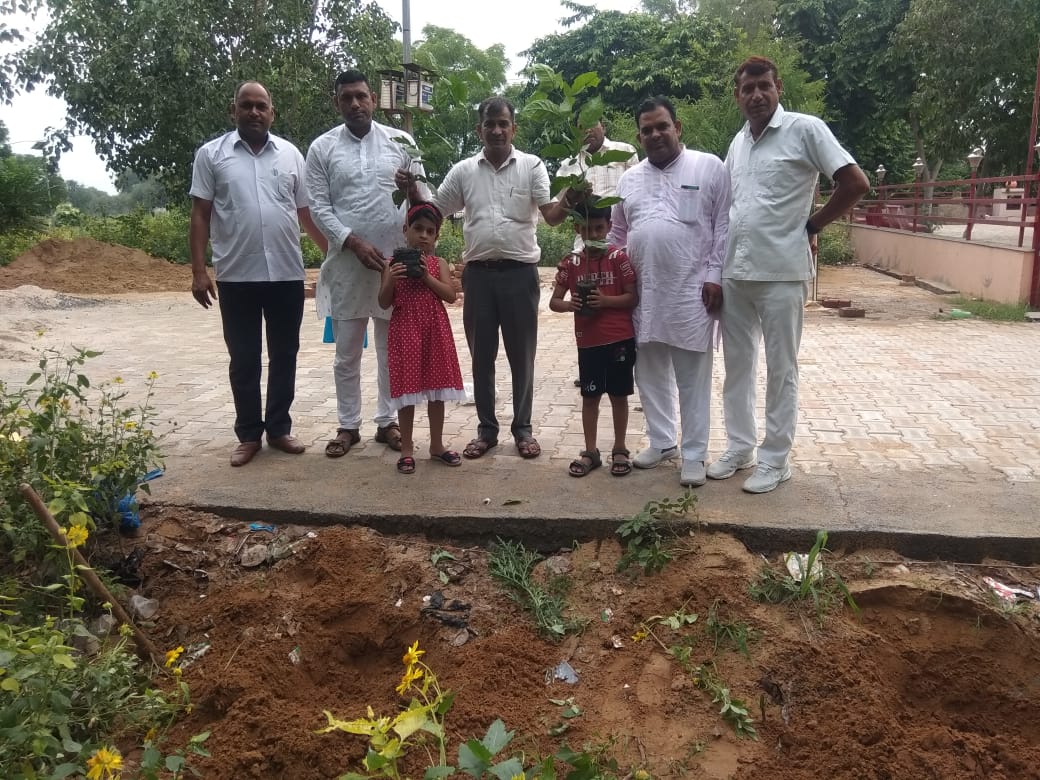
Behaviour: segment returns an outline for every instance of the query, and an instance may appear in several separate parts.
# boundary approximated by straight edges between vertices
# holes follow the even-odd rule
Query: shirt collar
[[[240,143],[252,153],[252,148],[241,136],[237,129],[231,132],[230,137],[231,143],[233,148]],[[278,146],[276,142],[276,136],[269,132],[267,141],[258,154],[262,153],[267,147],[277,150]]]
[[[518,159],[516,146],[512,144],[509,156],[495,170],[501,170],[511,163],[510,162]],[[493,164],[485,155],[483,147],[478,154],[478,164],[483,163],[493,167]]]
[[[778,103],[776,109],[767,125],[767,128],[778,128],[782,126],[786,112],[782,105]],[[750,125],[750,121],[745,121],[742,131],[748,140],[753,142],[754,140],[751,134]]]

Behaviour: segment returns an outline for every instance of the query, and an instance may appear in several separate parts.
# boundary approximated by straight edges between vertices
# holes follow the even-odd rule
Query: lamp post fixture
[[[879,164],[879,165],[875,172],[877,184],[879,187],[882,186],[887,172],[883,164]]]
[[[914,173],[914,204],[912,230],[915,234],[917,231],[918,219],[920,200],[920,181],[926,166],[921,157],[917,157],[912,165]]]
[[[967,157],[967,161],[970,167],[971,173],[970,198],[968,212],[968,221],[964,236],[966,240],[971,240],[973,226],[976,206],[976,181],[978,169],[984,157],[983,150],[979,147],[975,147]]]

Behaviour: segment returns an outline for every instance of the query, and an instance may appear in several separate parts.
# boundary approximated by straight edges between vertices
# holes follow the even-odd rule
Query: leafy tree
[[[17,57],[11,46],[24,42],[25,38],[21,29],[11,25],[6,22],[0,21],[0,47],[9,50],[0,57],[0,100],[9,103],[14,96],[16,81]],[[42,0],[4,0],[0,5],[0,18],[17,13],[27,16],[35,14],[42,4]]]
[[[44,158],[30,155],[10,155],[0,159],[0,233],[19,230],[36,229],[42,226],[45,217],[49,215],[57,205],[66,198],[66,187],[61,177],[51,173]]]
[[[75,181],[68,181],[67,186],[68,203],[78,211],[88,215],[95,216],[109,215],[115,213],[114,203],[115,199],[112,195],[99,189],[81,184]]]
[[[770,36],[773,32],[774,24],[777,8],[777,0],[700,0],[696,4],[698,13],[709,17],[723,20],[744,31],[749,38],[753,39],[761,35]]]
[[[111,170],[158,176],[177,196],[186,193],[194,151],[199,143],[229,128],[228,108],[238,82],[258,79],[270,89],[278,115],[274,130],[303,146],[337,120],[331,102],[331,85],[338,70],[356,66],[369,73],[387,65],[397,51],[391,39],[396,26],[375,2],[360,0],[271,0],[260,7],[251,0],[175,0],[127,3],[102,0],[50,0],[50,23],[19,59],[19,76],[29,90],[46,84],[47,92],[64,98],[68,106],[67,125],[51,137],[48,152],[60,155],[72,134],[87,134]]]
[[[477,47],[467,38],[452,30],[428,24],[423,30],[423,38],[415,47],[413,61],[436,72],[440,77],[434,89],[432,114],[417,114],[414,123],[416,142],[423,151],[424,163],[431,182],[439,183],[454,162],[476,153],[481,145],[475,133],[476,108],[481,100],[502,90],[505,84],[508,62],[503,45],[497,44],[482,50]]]
[[[9,131],[4,122],[0,121],[0,158],[5,158],[11,155],[12,153],[11,147],[9,142],[10,138]]]

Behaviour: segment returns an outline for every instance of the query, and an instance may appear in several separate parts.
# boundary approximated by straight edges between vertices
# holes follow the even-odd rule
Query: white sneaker
[[[754,452],[743,453],[732,450],[727,450],[721,456],[711,463],[706,472],[707,477],[716,480],[724,480],[734,475],[736,471],[753,467],[757,462]]]
[[[681,467],[680,486],[696,487],[704,485],[706,481],[705,467],[703,461],[686,461],[684,460]]]
[[[745,492],[754,493],[764,493],[772,491],[781,483],[790,479],[792,475],[790,466],[786,464],[782,467],[774,467],[764,463],[760,463],[755,473],[745,481],[742,487]]]
[[[633,459],[633,465],[638,468],[645,469],[650,469],[655,467],[665,460],[671,460],[678,456],[676,445],[671,447],[663,449],[649,447],[640,451]]]

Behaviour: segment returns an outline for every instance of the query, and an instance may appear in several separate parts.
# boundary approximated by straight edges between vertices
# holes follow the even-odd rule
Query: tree
[[[338,70],[356,66],[371,74],[398,53],[391,38],[396,26],[375,3],[362,0],[269,0],[261,9],[251,0],[168,0],[164,2],[115,2],[104,0],[50,0],[50,21],[35,43],[21,57],[18,71],[24,87],[31,89],[46,84],[47,92],[64,98],[68,106],[67,125],[51,137],[48,152],[59,155],[71,134],[88,134],[111,170],[158,176],[175,195],[186,193],[194,151],[200,143],[229,128],[228,109],[238,82],[258,79],[270,89],[277,113],[274,131],[303,146],[337,120],[331,101],[332,83]]]
[[[763,35],[772,36],[777,8],[777,0],[700,0],[696,4],[698,13],[706,16],[723,20],[744,31],[751,40]]]
[[[440,77],[434,88],[432,114],[416,114],[414,124],[416,142],[423,151],[424,164],[431,182],[439,183],[454,162],[474,154],[480,149],[480,143],[475,133],[477,106],[481,100],[502,90],[505,85],[508,62],[503,45],[497,44],[483,50],[478,48],[466,37],[449,29],[428,24],[423,30],[423,37],[415,47],[413,61],[436,72]]]
[[[12,231],[38,229],[44,225],[44,220],[58,204],[66,199],[66,187],[61,177],[51,173],[45,160],[40,157],[29,155],[10,155],[0,159],[0,234]]]

